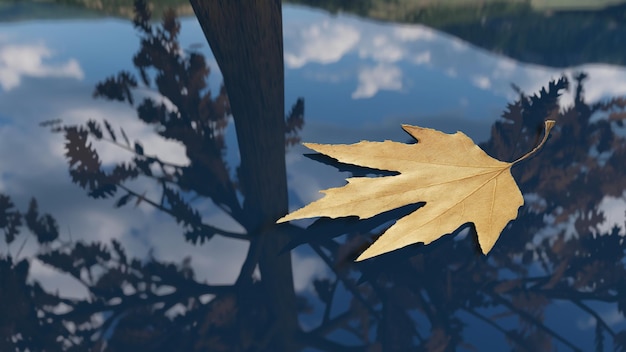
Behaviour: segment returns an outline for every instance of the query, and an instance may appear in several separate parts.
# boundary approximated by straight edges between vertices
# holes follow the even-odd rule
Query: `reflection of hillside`
[[[447,25],[439,28],[444,31],[485,49],[501,53],[517,60],[527,62],[556,67],[565,67],[591,63],[604,63],[622,65],[626,64],[626,55],[622,50],[616,49],[616,44],[626,40],[626,26],[620,19],[626,15],[626,5],[620,6],[597,12],[561,12],[552,14],[531,12],[513,16],[509,15],[487,18],[481,23],[460,23]]]
[[[521,1],[486,1],[474,6],[466,2],[462,5],[456,1],[440,2],[436,5],[428,6],[420,5],[421,1],[397,0],[399,1],[372,0],[361,2],[354,2],[338,0],[293,0],[289,2],[324,8],[331,12],[348,12],[361,16],[386,21],[406,23],[419,23],[451,34],[480,47],[504,54],[517,60],[549,66],[563,67],[593,62],[598,62],[623,65],[626,61],[626,56],[615,48],[616,44],[626,40],[626,27],[621,19],[626,18],[626,4],[619,4],[593,10],[576,9],[572,7],[566,11],[555,11],[555,9],[567,9],[569,4],[573,6],[577,1],[562,1],[555,3],[553,8],[546,7],[543,3],[537,4]],[[609,6],[612,1],[602,1]]]
[[[50,0],[45,2],[34,0],[17,1],[9,0],[0,0],[0,22],[22,21],[26,20],[45,19],[80,19],[107,16],[121,17],[127,19],[133,19],[134,0]],[[150,9],[155,15],[155,20],[160,19],[165,11],[170,8],[174,9],[179,16],[193,16],[193,10],[188,0],[151,0],[150,3]]]
[[[48,2],[4,2],[0,0],[0,22],[9,22],[29,20],[46,19],[73,18],[95,18],[101,16],[97,11],[86,9],[82,7],[70,6],[65,6]]]
[[[106,13],[108,15],[119,16],[129,18],[133,18],[134,0],[109,0],[105,1],[97,0],[55,0],[55,2],[64,4],[84,7]],[[178,15],[190,15],[194,13],[188,1],[182,0],[152,0],[154,1],[149,1],[152,12],[157,15],[155,18],[160,18],[162,13],[169,8],[175,9]]]
[[[476,2],[452,0],[438,2],[402,0],[393,1],[383,0],[352,1],[346,0],[289,0],[288,2],[310,6],[324,9],[333,13],[342,12],[349,12],[360,16],[384,21],[410,23],[421,23],[437,28],[443,27],[447,25],[476,23],[480,22],[482,18],[487,17],[508,15],[517,15],[527,12],[531,6],[525,1],[516,0],[504,2],[500,1],[486,1]]]

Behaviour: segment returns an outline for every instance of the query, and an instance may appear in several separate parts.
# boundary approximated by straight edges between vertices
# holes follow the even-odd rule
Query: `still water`
[[[536,125],[549,117],[557,120],[555,131],[544,150],[514,172],[526,200],[519,219],[504,230],[491,255],[485,258],[475,248],[475,234],[467,227],[426,247],[417,245],[355,265],[350,262],[366,242],[390,225],[402,212],[370,222],[297,220],[285,233],[291,258],[297,317],[296,349],[313,350],[560,350],[626,349],[626,333],[623,314],[626,279],[623,250],[625,141],[623,127],[626,68],[600,60],[569,67],[554,67],[507,57],[428,26],[375,21],[348,14],[330,14],[322,10],[285,4],[283,8],[285,114],[302,97],[304,102],[304,126],[293,131],[303,142],[352,143],[362,140],[409,142],[401,123],[428,127],[451,133],[461,130],[493,156],[508,162],[532,148]],[[4,265],[0,298],[18,302],[4,314],[20,323],[3,322],[2,342],[7,350],[29,346],[33,350],[93,346],[94,350],[270,350],[283,347],[270,328],[275,312],[283,297],[270,297],[260,268],[254,262],[246,285],[239,285],[252,251],[249,236],[257,236],[246,216],[246,198],[255,192],[241,190],[241,179],[251,179],[256,170],[242,169],[232,107],[220,110],[220,88],[224,79],[196,17],[180,17],[179,47],[171,52],[183,61],[202,54],[210,71],[206,82],[213,95],[212,119],[199,139],[163,138],[164,126],[137,118],[142,99],[151,99],[166,110],[192,113],[199,105],[142,82],[133,60],[145,35],[128,20],[111,18],[24,20],[0,23],[0,192],[16,205],[0,202],[0,225],[7,235],[0,252]],[[350,174],[303,156],[311,152],[298,143],[288,145],[285,159],[290,211],[321,197],[319,190],[343,185]],[[13,241],[8,220],[12,211],[20,211],[29,227],[38,221],[26,215],[34,196],[40,213],[50,213],[57,225],[41,217],[43,233],[58,225],[58,238],[42,245],[25,227]],[[91,165],[68,176],[68,160],[74,170],[92,160],[110,175],[118,164],[135,165],[139,176],[127,177],[119,169],[115,196],[87,181],[99,167]],[[18,300],[27,288],[15,288],[21,259],[29,261],[28,283],[40,282],[44,289],[67,301]],[[132,88],[133,102],[112,88],[94,97],[95,85],[122,71],[134,74],[138,82]],[[98,159],[86,147],[69,153],[82,138],[67,126],[79,125],[102,138],[88,137]],[[216,152],[219,166],[197,167],[199,155],[188,151],[199,142],[202,153]],[[40,338],[32,336],[38,310],[54,317],[44,324],[49,333]],[[202,172],[220,172],[224,174],[205,190],[193,188]],[[209,241],[185,241],[208,227],[219,229]],[[152,77],[177,65],[154,63],[145,70]],[[67,127],[56,134],[39,123],[58,119]],[[94,249],[77,250],[77,243],[97,243],[106,246],[107,256]],[[537,94],[546,86],[543,98],[520,100],[520,93]],[[112,248],[112,239],[123,247],[128,264]],[[575,75],[585,72],[580,94]],[[107,134],[104,119],[112,126],[116,139]],[[623,49],[617,46],[611,56],[624,57]],[[44,343],[63,335],[54,348]],[[99,128],[86,128],[89,120],[97,121]],[[186,204],[193,210],[187,213],[175,205]],[[564,76],[561,87],[548,85]],[[153,263],[174,263],[169,269]],[[282,255],[280,251],[258,256]],[[120,99],[101,99],[119,94]]]

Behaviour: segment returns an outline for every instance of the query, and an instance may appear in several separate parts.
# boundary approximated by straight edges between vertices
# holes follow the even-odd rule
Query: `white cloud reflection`
[[[63,63],[49,63],[44,60],[53,57],[52,51],[43,44],[0,44],[0,86],[6,91],[13,89],[19,86],[23,77],[36,77],[40,78],[49,77],[59,77],[79,79],[83,79],[84,74],[77,60],[73,59],[69,59]]]
[[[378,91],[383,90],[397,91],[401,90],[403,86],[402,81],[402,72],[398,67],[391,65],[380,64],[374,67],[366,67],[359,70],[358,79],[359,84],[356,90],[352,94],[352,99],[358,99],[369,98],[375,95]]]
[[[312,63],[323,64],[326,68],[354,66],[355,54],[360,60],[359,64],[369,68],[352,70],[352,79],[356,86],[352,99],[374,98],[380,90],[401,90],[409,77],[422,76],[426,71],[442,80],[456,80],[450,84],[468,83],[505,99],[512,99],[517,96],[510,86],[512,82],[528,93],[536,92],[550,80],[565,74],[582,71],[588,72],[590,78],[586,83],[586,96],[590,101],[626,93],[626,70],[622,67],[597,64],[591,64],[565,69],[554,68],[524,63],[483,50],[445,33],[419,25],[383,23],[360,19],[347,15],[332,15],[316,11],[304,21],[285,21],[285,60],[289,69],[296,70]],[[565,95],[561,105],[571,104],[571,96]],[[285,8],[286,16],[303,10]],[[384,65],[395,64],[394,70]],[[309,76],[316,75],[309,71]]]
[[[288,68],[299,68],[309,63],[314,63],[327,64],[337,62],[348,52],[353,48],[360,38],[359,31],[349,25],[339,23],[330,20],[326,20],[319,23],[314,23],[307,26],[301,26],[284,31],[285,43],[285,61]]]

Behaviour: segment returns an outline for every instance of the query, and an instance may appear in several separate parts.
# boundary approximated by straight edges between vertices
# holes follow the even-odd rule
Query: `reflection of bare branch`
[[[570,348],[574,351],[582,351],[582,350],[553,330],[545,325],[545,324],[530,314],[514,306],[513,304],[496,293],[487,292],[485,293],[495,301],[493,302],[503,305],[523,319],[529,322],[534,326],[561,342]]]
[[[148,159],[153,160],[162,166],[168,166],[176,168],[182,168],[186,165],[181,165],[161,160],[156,156],[149,155],[145,154],[139,154],[135,149],[109,138],[103,137],[98,139],[100,140],[108,142],[122,149],[126,150],[135,155],[140,157],[144,157]]]
[[[262,245],[262,241],[264,240],[264,236],[256,236],[253,238],[247,238],[250,240],[248,250],[245,258],[236,281],[236,285],[240,287],[244,287],[251,282],[253,273],[258,263],[260,252]]]
[[[506,330],[499,325],[494,322],[490,319],[479,313],[475,309],[469,308],[462,309],[473,316],[496,329],[512,341],[529,351],[534,350],[528,344],[528,343],[515,334],[511,333],[512,332]]]
[[[25,237],[23,241],[16,254],[15,255],[15,261],[18,261],[21,253],[27,242],[29,238],[30,237]],[[10,256],[10,248],[7,247],[7,251]]]
[[[326,351],[349,352],[365,351],[365,346],[346,346],[331,340],[327,339],[315,334],[308,332],[298,331],[297,336],[298,340],[303,344],[314,348],[319,350]]]
[[[576,302],[577,301],[594,301],[610,303],[615,303],[619,299],[619,295],[614,295],[608,291],[599,291],[597,290],[588,292],[582,291],[576,291],[572,290],[567,287],[546,287],[545,285],[553,277],[549,275],[539,276],[522,278],[516,279],[519,285],[498,293],[516,294],[524,292],[527,293],[534,293],[545,297],[551,300],[560,300]],[[494,281],[489,284],[490,289],[494,289],[500,285],[505,284],[509,280],[503,280],[499,281]]]
[[[308,333],[312,335],[325,336],[330,333],[336,330],[345,326],[353,317],[353,311],[349,310],[342,313],[331,319],[325,320],[316,328],[308,332]]]
[[[331,285],[329,294],[330,298],[328,302],[324,303],[326,304],[323,315],[322,324],[325,324],[329,322],[330,318],[330,314],[336,290],[338,286],[338,282],[336,279]]]
[[[606,331],[615,339],[616,338],[616,334],[614,331],[598,313],[585,304],[577,300],[572,300],[573,303],[580,308],[595,318],[597,323],[603,326]]]
[[[203,284],[191,280],[185,282],[185,290],[177,289],[174,293],[163,295],[157,295],[150,292],[141,292],[128,296],[124,296],[122,301],[117,304],[111,304],[101,301],[95,301],[86,305],[75,305],[74,309],[68,312],[62,313],[56,313],[53,315],[57,318],[70,319],[79,318],[84,315],[91,315],[102,312],[122,312],[126,310],[140,306],[149,306],[158,303],[174,302],[174,304],[184,302],[187,298],[210,294],[217,295],[231,293],[234,291],[234,286],[230,285],[223,286]]]
[[[381,318],[380,314],[374,309],[360,293],[358,289],[355,284],[351,281],[343,274],[335,271],[335,273],[346,289],[366,308],[375,319],[380,320]],[[321,249],[318,245],[314,244],[309,244],[318,255],[327,265],[328,267],[332,269],[334,268],[333,264],[331,260]]]
[[[210,231],[212,233],[229,238],[244,240],[251,240],[247,234],[242,234],[224,230],[211,225],[205,224],[203,223],[199,226],[204,230]],[[175,214],[172,213],[171,210],[156,202],[147,198],[136,192],[121,184],[116,185],[136,197],[143,197],[143,201],[164,212],[175,217]]]

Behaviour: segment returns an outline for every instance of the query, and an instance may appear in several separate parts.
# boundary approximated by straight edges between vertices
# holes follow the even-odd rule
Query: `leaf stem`
[[[553,120],[545,120],[544,134],[543,138],[539,144],[530,151],[518,159],[512,162],[511,164],[513,165],[519,162],[528,158],[534,154],[544,145],[548,138],[549,134],[551,130],[554,126],[556,122]]]

